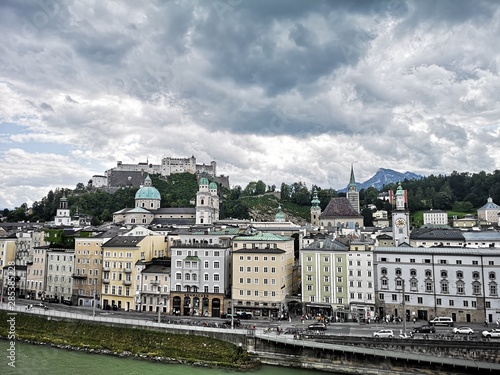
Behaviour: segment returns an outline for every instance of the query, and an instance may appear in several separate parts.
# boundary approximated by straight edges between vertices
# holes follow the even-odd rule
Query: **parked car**
[[[236,317],[240,319],[252,319],[253,316],[252,313],[240,311],[238,312],[236,312]]]
[[[373,337],[380,338],[392,338],[394,337],[394,333],[393,330],[385,329],[383,329],[373,333]]]
[[[315,323],[311,323],[313,324],[308,325],[308,330],[324,331],[327,330],[327,327],[325,323],[317,322]]]
[[[474,330],[470,327],[464,326],[460,326],[462,327],[457,327],[453,328],[453,333],[456,334],[469,334],[469,335],[474,333]]]
[[[430,325],[421,325],[421,326],[413,328],[413,332],[416,333],[435,333],[436,331],[435,327],[434,327]]]
[[[454,325],[454,323],[451,317],[435,317],[429,321],[429,324],[432,325],[436,326],[439,325],[453,327]]]
[[[487,330],[482,332],[482,336],[489,339],[492,338],[500,338],[500,329],[490,329],[492,330]]]

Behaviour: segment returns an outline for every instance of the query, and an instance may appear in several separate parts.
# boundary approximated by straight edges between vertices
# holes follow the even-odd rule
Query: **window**
[[[480,295],[481,293],[481,283],[480,283],[476,281],[477,282],[473,282],[473,294],[476,295]]]
[[[386,274],[387,276],[387,269],[386,268],[382,268],[381,270],[381,274],[385,276]]]
[[[431,270],[425,270],[425,277],[429,277],[428,278],[432,277],[432,274]]]
[[[432,281],[428,280],[426,280],[425,285],[425,290],[428,294],[429,293],[433,292],[433,286]]]
[[[214,264],[214,269],[219,269],[220,267],[220,263],[219,261],[215,261]]]
[[[338,283],[342,283],[343,281],[343,279],[340,275],[339,277],[338,275],[337,280]]]
[[[342,257],[337,257],[337,263],[342,263]]]
[[[495,272],[490,272],[489,274],[489,278],[490,280],[494,280],[496,277],[496,276]]]
[[[441,293],[445,294],[449,293],[448,282],[444,280],[443,281],[442,280],[440,284],[441,286]]]
[[[449,306],[454,306],[454,300],[449,300]]]
[[[259,273],[259,267],[254,267],[254,271],[255,273]]]
[[[312,291],[313,290],[313,286],[311,284],[307,284],[307,289],[308,291]]]
[[[383,293],[379,293],[379,298],[380,300],[384,300],[384,294]]]
[[[400,258],[395,258],[395,262],[399,262],[397,263],[401,262],[401,259]]]
[[[417,274],[416,269],[411,269],[410,272],[410,276],[415,277],[416,277]]]
[[[475,279],[479,279],[479,272],[475,271],[472,273],[472,277]]]
[[[342,267],[337,267],[337,271],[338,273],[342,273]]]
[[[392,301],[397,301],[397,294],[392,294]]]
[[[463,301],[463,305],[464,307],[468,307],[468,301]]]
[[[220,281],[220,275],[218,274],[214,274],[213,277],[213,281],[217,282]]]
[[[475,260],[473,261],[472,262],[473,265],[478,265],[478,261]]]
[[[457,294],[465,294],[465,283],[462,281],[458,281],[457,284]]]
[[[447,264],[447,260],[443,259],[441,259],[439,263],[442,264]]]
[[[463,277],[463,272],[461,271],[457,271],[456,276],[458,279],[462,279]]]
[[[423,298],[421,297],[417,297],[417,303],[419,304],[423,304]]]
[[[204,261],[204,268],[207,269],[209,268],[209,262],[208,261]]]
[[[327,266],[324,267],[324,272],[329,272],[329,267]]]
[[[343,287],[342,286],[338,286],[337,288],[337,292],[339,293],[343,293]]]
[[[495,283],[491,283],[489,286],[489,292],[490,296],[497,296],[497,285]]]

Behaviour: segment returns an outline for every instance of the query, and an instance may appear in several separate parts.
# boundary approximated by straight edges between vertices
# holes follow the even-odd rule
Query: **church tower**
[[[206,177],[202,177],[199,181],[199,190],[196,197],[196,225],[210,225],[219,219],[219,197],[217,193],[217,184],[214,182],[209,183],[208,179]]]
[[[59,207],[56,212],[55,223],[55,225],[66,226],[72,225],[71,224],[70,210],[68,207],[68,203],[67,199],[65,195],[63,195],[60,199]]]
[[[351,164],[351,170],[350,181],[348,186],[347,197],[348,200],[354,209],[358,213],[360,213],[360,204],[359,193],[357,190],[357,185],[355,181],[353,169],[353,167]]]
[[[311,202],[311,224],[314,226],[318,226],[319,228],[320,223],[319,219],[321,212],[320,203],[320,199],[319,201],[316,189],[314,189],[313,196],[313,198]]]
[[[402,189],[401,183],[399,183],[395,194],[395,198],[391,199],[391,203],[396,203],[392,213],[393,244],[395,247],[399,246],[403,243],[409,244],[409,213],[407,209],[407,191]],[[392,190],[391,193],[391,198],[392,196]]]

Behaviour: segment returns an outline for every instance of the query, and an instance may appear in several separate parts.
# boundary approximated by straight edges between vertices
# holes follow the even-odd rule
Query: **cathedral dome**
[[[285,222],[285,215],[282,210],[281,206],[278,207],[278,212],[275,216],[275,222]]]
[[[161,196],[158,190],[153,186],[152,187],[151,179],[148,175],[144,181],[144,185],[136,192],[135,199],[147,199],[160,200]]]
[[[199,185],[208,185],[209,183],[208,179],[206,177],[202,177],[199,181]]]
[[[209,185],[209,189],[213,190],[217,190],[217,184],[215,182],[211,182]]]

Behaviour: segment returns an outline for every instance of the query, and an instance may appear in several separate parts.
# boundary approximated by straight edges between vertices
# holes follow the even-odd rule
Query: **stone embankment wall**
[[[247,349],[249,354],[263,363],[274,365],[312,369],[349,374],[421,374],[485,374],[498,372],[498,365],[500,354],[500,342],[443,342],[436,340],[415,340],[411,343],[407,340],[375,340],[368,338],[338,338],[338,345],[344,349],[311,348],[303,346],[299,340],[295,343],[280,343],[255,337],[249,340]],[[387,357],[345,350],[346,345],[361,348],[382,349],[394,355]],[[482,362],[482,367],[467,367],[459,362],[465,359]],[[409,353],[418,355],[418,360],[413,356],[404,355]],[[455,357],[457,362],[450,364]],[[493,367],[488,370],[488,363]],[[443,358],[443,362],[439,362],[439,358]],[[432,361],[425,358],[433,357]],[[401,353],[400,357],[394,354]],[[330,343],[333,341],[324,339]]]

